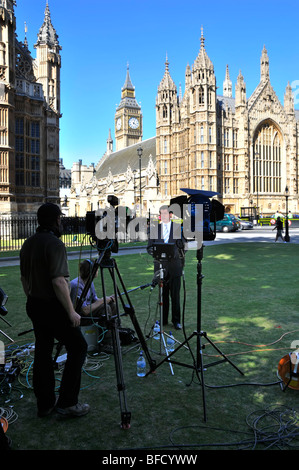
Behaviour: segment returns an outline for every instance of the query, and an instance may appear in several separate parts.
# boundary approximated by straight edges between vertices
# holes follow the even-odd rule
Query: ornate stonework
[[[32,57],[28,47],[25,29],[25,39],[23,43],[17,40],[16,34],[15,1],[1,0],[0,9],[0,25],[2,42],[0,41],[0,197],[0,213],[9,215],[21,213],[36,214],[37,209],[44,201],[51,201],[59,203],[59,130],[60,108],[60,47],[57,34],[51,22],[50,11],[47,2],[45,12],[44,21],[40,29],[35,47],[37,55],[36,60]]]
[[[251,96],[246,97],[246,83],[240,70],[235,86],[235,97],[227,65],[222,95],[217,94],[217,87],[213,64],[207,53],[202,31],[199,52],[192,66],[188,64],[185,71],[185,88],[183,94],[180,86],[178,90],[171,76],[168,57],[165,62],[165,72],[159,85],[156,100],[156,136],[149,140],[140,142],[143,151],[140,170],[137,153],[139,134],[134,142],[128,140],[128,127],[123,127],[128,117],[125,113],[131,100],[136,106],[134,90],[128,74],[122,92],[122,100],[115,116],[117,150],[113,152],[110,131],[107,143],[107,151],[96,167],[97,189],[84,202],[78,191],[71,205],[83,216],[87,207],[106,206],[106,196],[110,191],[120,198],[121,203],[139,210],[141,185],[142,211],[156,213],[161,204],[170,202],[171,198],[182,194],[181,188],[191,188],[216,192],[227,210],[239,215],[242,207],[258,206],[260,214],[271,215],[278,210],[283,211],[285,207],[285,187],[289,188],[289,209],[294,213],[298,213],[298,182],[299,136],[298,129],[299,111],[294,110],[294,101],[291,86],[287,84],[283,105],[279,100],[271,84],[268,51],[263,47],[260,62],[260,80]],[[79,174],[77,163],[74,167],[74,180]],[[135,113],[142,113],[137,105]],[[85,168],[85,174],[89,174],[90,168]],[[87,179],[85,188],[90,184]]]
[[[216,95],[216,81],[213,65],[206,52],[204,39],[202,33],[200,50],[191,70],[187,65],[185,77],[185,92],[181,101],[176,92],[176,88],[169,74],[169,65],[167,59],[164,76],[159,86],[156,104],[157,112],[156,124],[157,152],[157,170],[160,180],[162,200],[166,202],[171,197],[183,194],[179,189],[183,187],[219,192],[218,197],[229,211],[239,214],[242,207],[258,206],[260,214],[273,214],[278,208],[283,209],[285,186],[289,188],[289,206],[293,213],[298,212],[298,139],[297,122],[290,84],[286,89],[284,106],[280,103],[270,81],[268,52],[265,47],[262,51],[260,69],[260,82],[251,96],[247,100],[245,81],[240,71],[235,88],[235,98],[232,97],[232,87],[227,66],[223,88],[223,96]]]

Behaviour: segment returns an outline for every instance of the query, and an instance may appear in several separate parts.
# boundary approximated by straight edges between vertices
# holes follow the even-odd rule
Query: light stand
[[[197,322],[197,330],[195,331],[182,343],[168,356],[159,363],[156,367],[157,368],[165,362],[169,362],[172,355],[174,354],[194,337],[196,337],[197,350],[196,361],[193,365],[187,364],[171,359],[171,363],[194,369],[200,381],[202,388],[202,392],[204,415],[204,421],[207,421],[205,392],[204,371],[205,370],[210,367],[224,362],[228,362],[242,375],[244,375],[242,371],[226,356],[222,352],[209,338],[206,332],[201,331],[201,320],[202,282],[203,277],[202,272],[203,244],[200,249],[197,250]],[[201,344],[203,336],[208,342],[223,358],[208,364],[203,365],[203,350],[205,346]]]

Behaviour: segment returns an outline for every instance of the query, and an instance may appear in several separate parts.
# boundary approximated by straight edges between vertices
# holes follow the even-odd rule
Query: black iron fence
[[[28,216],[20,217],[0,216],[0,252],[21,250],[20,249],[25,239],[34,234],[38,225],[36,217],[30,217]],[[64,229],[63,231],[62,240],[67,247],[75,247],[85,245],[89,245],[90,243],[89,237],[86,236],[85,221],[85,217],[63,217],[62,221]]]

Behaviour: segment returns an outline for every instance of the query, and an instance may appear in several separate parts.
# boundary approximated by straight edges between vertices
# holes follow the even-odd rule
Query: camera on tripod
[[[217,192],[205,191],[185,188],[181,188],[182,191],[188,194],[188,196],[179,196],[170,200],[171,204],[178,204],[180,208],[184,226],[187,225],[190,227],[191,233],[202,234],[203,240],[208,241],[214,240],[216,237],[216,221],[222,219],[224,215],[224,207],[217,199],[210,199],[218,194]]]
[[[130,218],[127,207],[119,206],[119,199],[113,195],[108,195],[107,200],[110,206],[103,209],[100,208],[96,211],[88,211],[86,214],[86,232],[96,244],[99,250],[106,250],[109,252],[118,253],[118,240],[121,238],[125,238],[127,228]]]

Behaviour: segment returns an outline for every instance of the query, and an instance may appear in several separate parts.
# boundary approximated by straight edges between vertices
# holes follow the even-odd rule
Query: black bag
[[[118,328],[121,345],[128,345],[134,342],[138,341],[138,340],[135,336],[135,331],[129,328]]]

